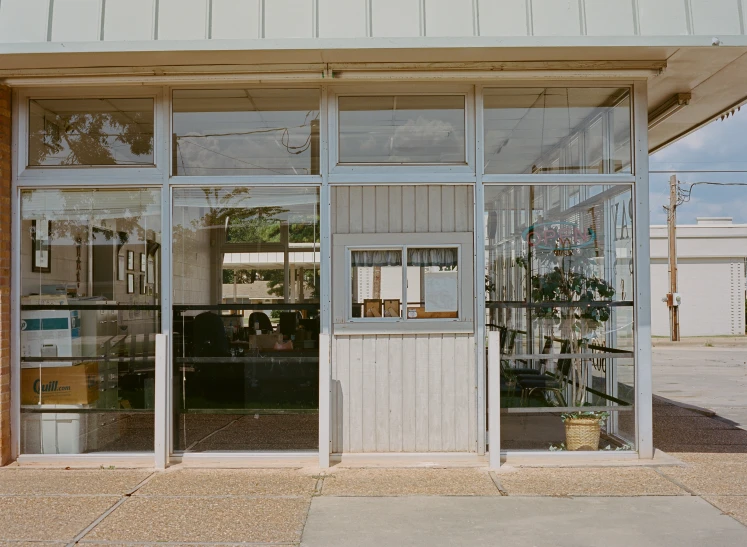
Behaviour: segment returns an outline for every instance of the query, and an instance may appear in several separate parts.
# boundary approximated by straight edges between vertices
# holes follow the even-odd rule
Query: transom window
[[[382,95],[378,96],[342,96],[338,97],[339,121],[339,164],[466,164],[465,95]]]
[[[631,111],[630,90],[626,88],[494,88],[485,90],[484,105],[485,174],[607,174],[631,172]]]
[[[154,100],[150,98],[62,98],[58,99],[33,99],[29,101],[28,162],[29,167],[80,166],[145,166],[154,164]]]

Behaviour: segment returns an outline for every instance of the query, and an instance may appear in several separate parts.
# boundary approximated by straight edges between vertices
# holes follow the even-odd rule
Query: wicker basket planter
[[[571,418],[564,421],[566,438],[566,449],[569,451],[596,451],[599,447],[601,424],[600,419],[596,418]]]

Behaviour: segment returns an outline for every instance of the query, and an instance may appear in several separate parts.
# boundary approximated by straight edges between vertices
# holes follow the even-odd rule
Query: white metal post
[[[484,187],[482,179],[484,168],[483,87],[478,85],[475,90],[475,153],[476,181],[474,189],[474,277],[475,319],[474,317],[477,375],[476,397],[477,405],[477,455],[484,455],[486,450],[486,440],[487,426],[486,422],[485,345],[485,262]]]
[[[167,394],[168,388],[168,336],[164,334],[156,334],[155,361],[155,441],[154,445],[155,453],[155,467],[158,469],[165,469],[169,458],[169,446],[167,434],[168,398]]]
[[[500,466],[500,332],[491,330],[488,334],[488,410],[489,444],[489,467],[497,470]]]
[[[159,165],[162,175],[161,204],[161,230],[160,289],[159,293],[161,314],[161,333],[167,337],[164,371],[165,376],[160,388],[156,382],[156,393],[160,389],[165,400],[163,409],[156,406],[156,411],[166,412],[162,417],[164,424],[164,430],[154,429],[157,439],[161,438],[165,445],[167,462],[173,452],[173,370],[171,358],[173,354],[173,339],[172,332],[173,324],[172,257],[172,194],[170,186],[172,118],[171,113],[171,89],[165,86],[161,91],[159,116],[161,129],[159,133],[161,146],[157,152],[159,156]]]
[[[652,402],[653,391],[652,378],[650,249],[649,171],[648,150],[648,119],[647,82],[643,81],[634,84],[634,102],[635,166],[636,180],[634,188],[635,202],[635,245],[634,249],[635,309],[634,321],[635,329],[636,438],[638,446],[639,458],[650,459],[654,457]]]
[[[329,140],[328,115],[329,100],[327,86],[322,87],[320,118],[320,171],[322,175],[322,186],[320,190],[320,308],[319,367],[319,468],[330,468],[332,415],[331,408],[331,373],[332,369],[331,356],[332,321],[331,298],[332,289],[331,246],[331,190],[328,179],[329,169]]]

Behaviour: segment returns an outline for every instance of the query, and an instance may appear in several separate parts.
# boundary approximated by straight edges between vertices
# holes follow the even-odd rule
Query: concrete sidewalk
[[[294,545],[333,547],[337,545],[589,545],[696,545],[747,546],[747,432],[715,418],[658,400],[655,404],[655,441],[660,448],[677,448],[681,466],[661,466],[557,468],[503,468],[496,474],[481,468],[335,468],[324,473],[311,469],[245,469],[237,470],[189,469],[176,466],[164,472],[118,469],[73,470],[9,467],[0,469],[0,545]]]

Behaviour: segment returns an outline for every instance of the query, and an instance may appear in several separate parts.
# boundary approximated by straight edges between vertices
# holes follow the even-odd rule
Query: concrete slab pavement
[[[655,341],[653,352],[653,377],[654,393],[671,400],[710,410],[742,427],[747,429],[747,337],[735,337],[723,338],[689,338],[677,343],[665,341]]]
[[[743,546],[747,544],[747,529],[702,499],[690,496],[675,497],[537,498],[516,497],[486,498],[437,497],[381,498],[356,498],[320,497],[313,500],[301,543],[301,547],[378,547],[385,545],[428,547],[467,545],[472,547],[504,545],[515,547],[534,547],[540,545],[578,547],[582,546],[629,547]]]

